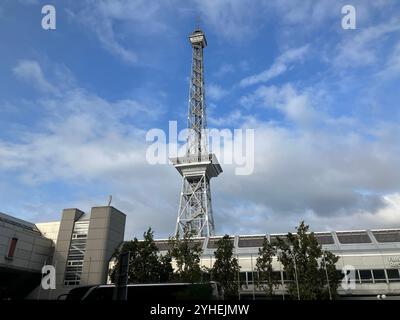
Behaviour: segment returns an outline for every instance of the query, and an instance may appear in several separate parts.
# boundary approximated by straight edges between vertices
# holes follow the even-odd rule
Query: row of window
[[[83,266],[84,254],[85,254],[87,237],[89,225],[89,221],[79,221],[75,222],[68,254],[67,263],[65,274],[64,283],[66,285],[79,285],[80,283]]]
[[[356,270],[356,282],[359,283],[377,283],[396,282],[400,282],[400,278],[399,269],[374,269],[372,270]]]
[[[400,269],[375,269],[371,270],[367,270],[355,270],[355,281],[360,284],[367,283],[385,283],[400,282]],[[258,271],[250,272],[240,272],[239,277],[241,285],[251,285],[255,282],[258,282]],[[286,283],[292,281],[293,277],[288,278],[285,271],[273,271],[272,275],[273,279],[277,280],[281,282]],[[341,270],[337,270],[340,278],[344,276]]]

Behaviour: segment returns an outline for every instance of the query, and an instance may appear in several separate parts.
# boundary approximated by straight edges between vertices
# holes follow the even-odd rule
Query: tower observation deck
[[[196,237],[208,237],[214,235],[214,222],[212,208],[210,185],[210,179],[219,175],[223,171],[215,155],[208,152],[208,139],[206,130],[207,126],[205,97],[204,70],[203,50],[207,45],[205,34],[197,28],[189,37],[192,48],[192,65],[187,122],[189,131],[187,142],[186,156],[170,159],[174,166],[182,176],[182,185],[175,234],[181,236],[187,231],[192,233]]]

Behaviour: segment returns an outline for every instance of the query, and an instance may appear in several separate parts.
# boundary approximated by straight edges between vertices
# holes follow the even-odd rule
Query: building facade
[[[111,259],[114,252],[123,242],[126,214],[110,206],[92,208],[89,214],[77,209],[63,209],[61,221],[35,224],[0,213],[0,298],[56,299],[60,295],[77,286],[101,284],[106,283]],[[375,297],[383,294],[389,297],[400,296],[400,229],[387,229],[383,230],[355,230],[349,231],[315,232],[316,237],[323,249],[330,251],[339,256],[339,260],[336,265],[339,272],[346,266],[352,266],[355,271],[354,275],[355,279],[354,287],[345,289],[339,285],[339,294],[346,297]],[[263,294],[257,285],[256,259],[263,240],[264,235],[239,235],[230,237],[234,247],[234,253],[238,259],[240,267],[240,285],[238,289],[242,298],[262,298]],[[200,264],[211,269],[215,261],[214,253],[220,236],[196,238],[203,250]],[[56,272],[56,290],[42,290],[40,284],[42,266],[48,264],[54,265]],[[277,277],[281,279],[281,285],[275,289],[276,296],[284,298],[287,278],[281,264],[274,257],[273,266]],[[156,244],[161,254],[165,254],[169,248],[168,239],[157,239]],[[271,243],[276,242],[277,237],[285,238],[285,234],[268,234],[267,237]]]
[[[371,297],[376,298],[377,295],[395,296],[400,297],[400,229],[388,229],[384,230],[362,230],[327,232],[315,232],[317,239],[324,250],[330,251],[339,257],[336,267],[340,273],[345,266],[352,266],[355,270],[353,287],[345,289],[340,285],[337,292],[344,297]],[[259,249],[262,245],[264,235],[240,235],[231,237],[234,247],[234,254],[238,259],[240,270],[240,284],[239,291],[242,298],[261,298],[265,295],[257,286],[257,273],[255,267]],[[222,237],[196,238],[203,250],[200,264],[210,269],[215,261],[214,252],[217,247],[217,242]],[[276,295],[284,298],[285,290],[285,284],[288,280],[279,261],[275,257],[273,261],[274,271],[281,282],[275,291]],[[169,248],[168,239],[156,240],[156,244],[161,254],[165,254]],[[266,236],[271,243],[276,243],[277,236],[284,238],[286,234],[271,234]]]
[[[112,206],[92,207],[89,215],[76,208],[63,210],[61,221],[35,224],[0,213],[0,299],[16,298],[43,299],[56,299],[59,295],[68,292],[72,287],[106,283],[109,262],[116,248],[123,242],[125,226],[126,215]],[[54,265],[56,274],[56,289],[43,291],[40,285],[42,276],[41,272],[44,265]],[[27,287],[27,278],[30,282]]]
[[[41,270],[43,265],[51,263],[54,250],[54,244],[52,240],[47,238],[42,235],[39,229],[35,224],[0,213],[0,299],[15,298],[22,298],[35,288],[41,277]]]

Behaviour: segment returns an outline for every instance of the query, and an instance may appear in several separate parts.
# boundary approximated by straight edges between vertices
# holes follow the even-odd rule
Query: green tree
[[[237,258],[233,258],[233,250],[234,246],[233,242],[228,235],[226,235],[217,242],[217,248],[214,254],[216,260],[211,270],[212,280],[219,282],[224,290],[225,295],[228,299],[231,298],[238,298],[238,291],[239,279],[238,275],[240,269]]]
[[[326,284],[327,290],[323,291],[323,299],[329,299],[329,290],[331,295],[332,299],[336,299],[338,296],[337,289],[343,277],[343,275],[337,271],[336,266],[337,261],[338,263],[339,257],[329,251],[324,250],[323,252],[322,267],[320,272],[324,273],[320,276],[323,278],[323,283]],[[329,279],[329,284],[328,282]]]
[[[165,255],[159,256],[159,262],[158,266],[159,270],[158,269],[159,274],[159,278],[161,283],[168,282],[173,280],[173,272],[172,261],[171,257],[167,254]]]
[[[273,258],[276,254],[276,248],[268,241],[267,237],[264,237],[263,244],[259,251],[259,255],[256,261],[256,269],[258,273],[258,286],[264,290],[267,296],[272,296],[275,288],[279,285],[280,281],[274,276],[272,264]]]
[[[336,297],[340,279],[336,271],[335,264],[338,260],[337,256],[330,252],[323,252],[313,232],[309,232],[309,226],[302,221],[296,229],[296,234],[288,233],[286,239],[278,238],[278,259],[283,264],[287,277],[291,280],[288,285],[288,293],[293,299],[297,299],[299,295],[301,300],[306,300],[325,299],[329,298],[329,290],[331,293],[332,298]],[[329,287],[326,275],[325,266],[328,273]]]
[[[171,259],[167,256],[160,256],[158,249],[154,241],[153,232],[150,227],[143,235],[143,241],[139,241],[136,237],[131,241],[124,242],[120,248],[113,256],[118,260],[120,254],[129,251],[130,253],[128,276],[128,283],[149,283],[166,282],[170,280],[172,276],[173,268],[172,270]],[[112,282],[114,282],[117,268],[118,268],[118,261],[110,275]]]
[[[170,250],[169,248],[168,254],[174,261],[176,265],[176,271],[175,273],[178,280],[184,282],[199,282],[202,277],[202,271],[200,265],[200,259],[202,252],[201,244],[193,239],[193,234],[188,229],[184,230],[183,238],[180,238],[178,233],[175,237],[169,237]]]

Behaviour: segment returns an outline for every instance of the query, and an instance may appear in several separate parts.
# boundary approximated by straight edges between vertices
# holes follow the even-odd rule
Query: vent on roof
[[[337,232],[338,239],[341,244],[347,244],[366,243],[371,243],[371,240],[367,233],[368,232]]]

